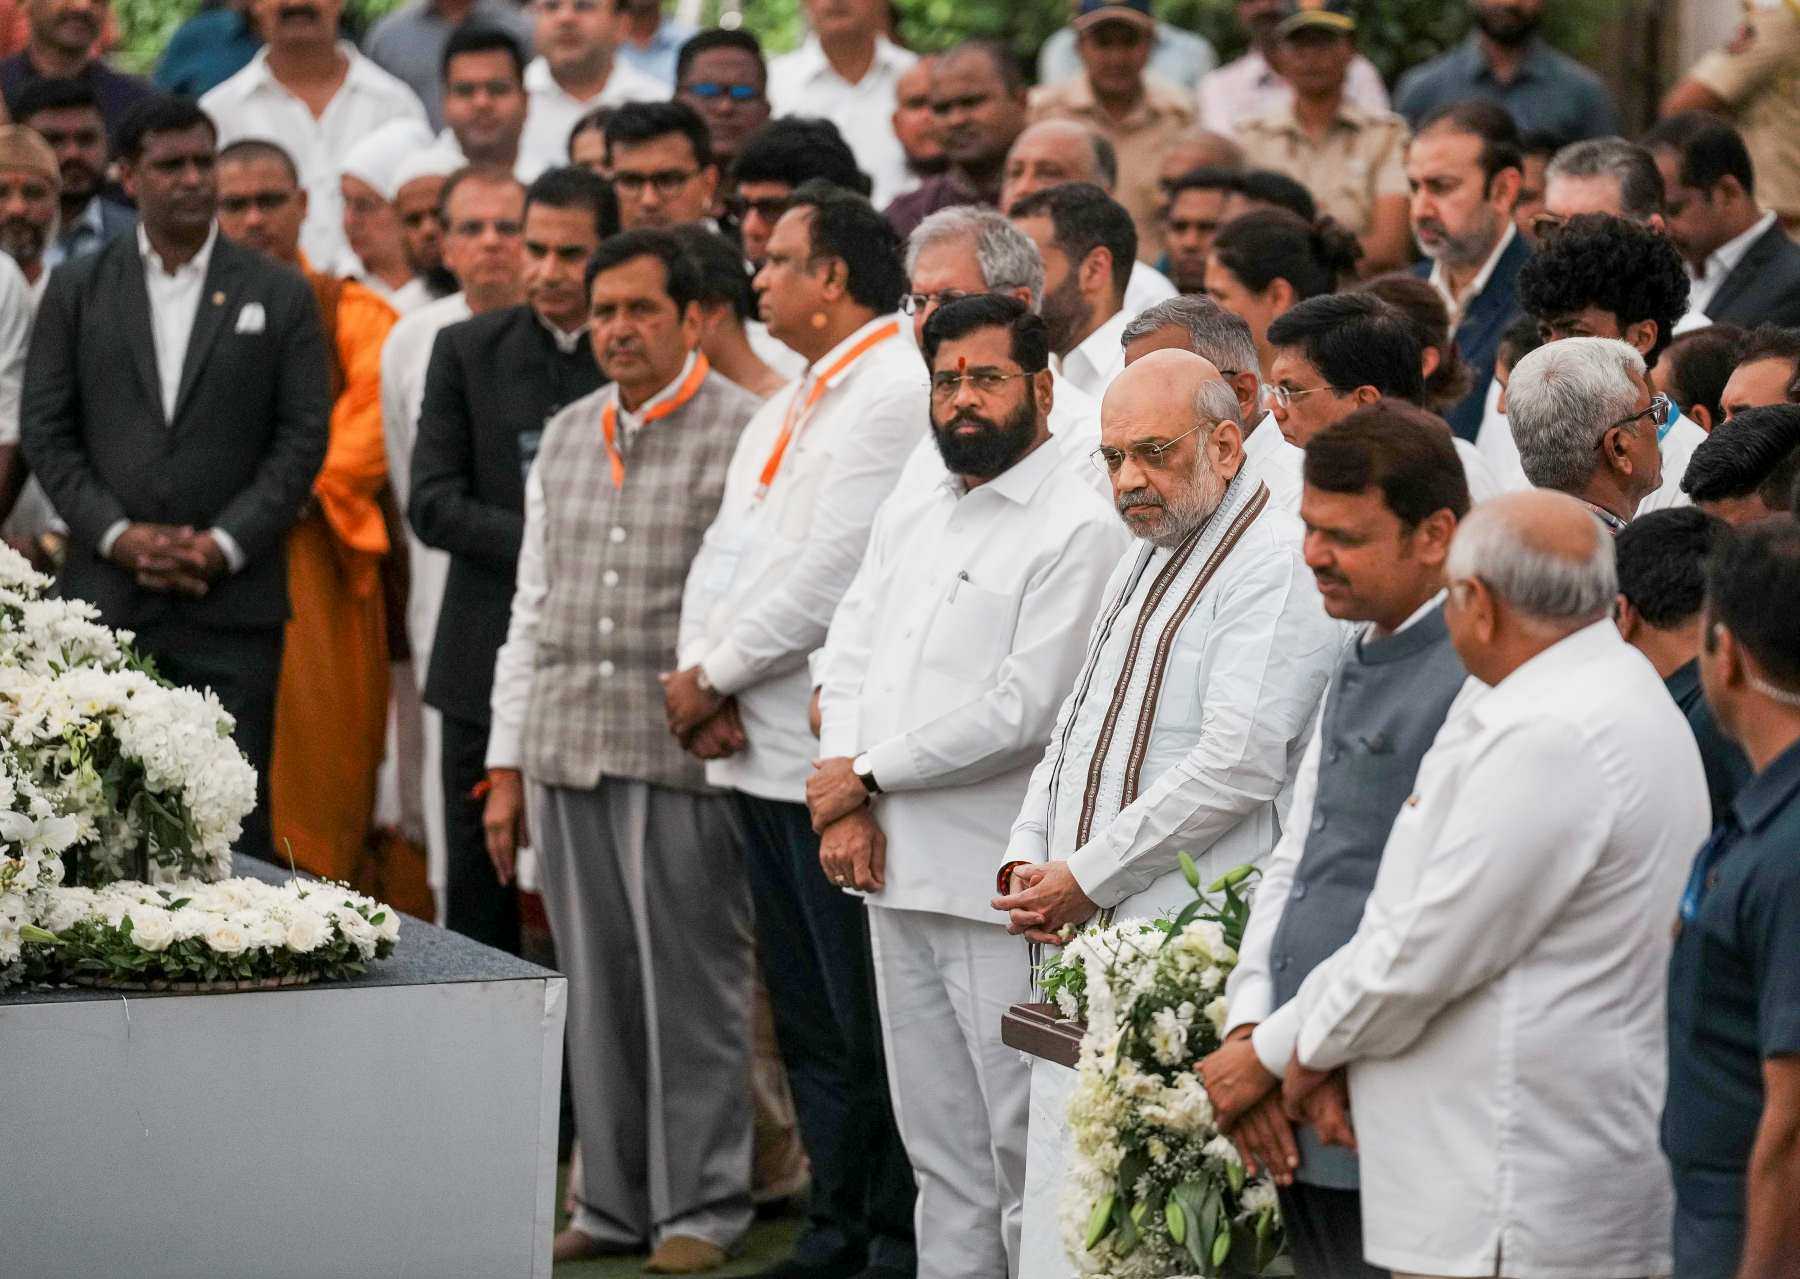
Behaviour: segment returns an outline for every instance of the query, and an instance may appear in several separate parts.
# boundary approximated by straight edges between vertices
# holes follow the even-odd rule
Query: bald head
[[[1144,355],[1116,377],[1101,400],[1101,452],[1111,476],[1116,506],[1132,533],[1165,548],[1175,546],[1200,527],[1218,506],[1229,483],[1243,465],[1242,433],[1236,396],[1211,362],[1187,350],[1163,349]]]
[[[1568,633],[1606,617],[1618,590],[1612,542],[1597,518],[1581,501],[1553,490],[1534,489],[1506,494],[1478,505],[1458,527],[1446,567],[1450,580],[1480,579],[1498,608],[1514,614],[1518,623],[1533,629]]]
[[[1164,151],[1158,178],[1167,184],[1196,169],[1212,167],[1238,170],[1243,164],[1243,153],[1236,143],[1225,136],[1199,128],[1193,128],[1178,136]]]
[[[1165,425],[1181,420],[1182,405],[1191,413],[1208,383],[1225,385],[1219,369],[1210,361],[1184,348],[1166,348],[1149,352],[1125,368],[1108,386],[1101,401],[1102,428],[1116,417],[1152,421],[1160,417]],[[1210,420],[1223,416],[1236,420],[1236,405],[1234,396],[1230,414],[1205,414]],[[1180,429],[1193,424],[1190,418]]]
[[[1116,155],[1109,144],[1085,124],[1073,120],[1043,120],[1026,128],[1014,142],[1007,156],[999,207],[1004,212],[1023,197],[1065,182],[1090,182],[1110,192],[1117,180]]]

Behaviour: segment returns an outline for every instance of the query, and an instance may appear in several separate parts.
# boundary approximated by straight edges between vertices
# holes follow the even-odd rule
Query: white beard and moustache
[[[1115,506],[1132,535],[1149,541],[1160,549],[1172,549],[1178,546],[1209,520],[1222,501],[1229,483],[1208,461],[1203,461],[1194,483],[1169,501],[1147,487],[1129,491],[1115,497]],[[1140,529],[1132,518],[1124,514],[1126,508],[1134,505],[1159,507],[1166,513],[1162,527],[1153,533]]]

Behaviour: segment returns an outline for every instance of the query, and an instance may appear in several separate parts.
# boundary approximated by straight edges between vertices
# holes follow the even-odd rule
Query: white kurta
[[[1689,505],[1692,501],[1680,486],[1695,449],[1707,438],[1707,433],[1682,413],[1659,441],[1662,466],[1661,481],[1658,488],[1641,502],[1636,514],[1641,515],[1657,510]]]
[[[829,63],[816,36],[809,36],[797,50],[771,58],[768,69],[768,94],[774,116],[819,116],[832,121],[874,185],[871,200],[876,209],[883,209],[910,185],[905,153],[892,128],[898,80],[917,62],[917,55],[877,35],[873,62],[856,83],[847,82]]]
[[[1348,630],[1325,615],[1300,551],[1301,529],[1296,518],[1273,507],[1254,468],[1244,468],[1207,524],[1176,551],[1135,545],[1117,566],[1090,636],[1086,662],[1058,716],[1055,736],[1034,774],[1012,835],[1010,857],[1065,860],[1088,897],[1129,917],[1176,909],[1193,897],[1179,870],[1177,853],[1193,855],[1204,879],[1266,857],[1279,835],[1277,801],[1292,780],[1308,730]]]
[[[1603,618],[1541,653],[1483,695],[1460,701],[1422,762],[1413,793],[1392,827],[1361,923],[1353,939],[1311,973],[1299,991],[1298,1059],[1319,1070],[1347,1065],[1360,1154],[1365,1253],[1371,1264],[1406,1272],[1527,1279],[1621,1279],[1669,1272],[1672,1204],[1668,1170],[1657,1143],[1665,1086],[1665,993],[1671,922],[1690,862],[1710,823],[1704,776],[1692,734],[1650,664]]]

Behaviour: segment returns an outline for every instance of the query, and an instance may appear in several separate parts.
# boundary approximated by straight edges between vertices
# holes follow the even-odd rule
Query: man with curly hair
[[[1641,354],[1647,367],[1654,367],[1687,307],[1689,282],[1678,251],[1664,233],[1623,217],[1606,214],[1584,214],[1574,218],[1542,244],[1520,273],[1518,284],[1520,307],[1535,320],[1546,343],[1579,336],[1610,338],[1625,341]],[[1689,502],[1679,485],[1693,451],[1707,434],[1672,407],[1655,425],[1662,459],[1660,486],[1643,501],[1638,514]]]

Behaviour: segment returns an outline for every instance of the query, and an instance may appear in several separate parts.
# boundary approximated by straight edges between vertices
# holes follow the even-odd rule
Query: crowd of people
[[[1032,997],[1033,955],[1096,918],[1172,911],[1191,897],[1177,854],[1211,878],[1247,862],[1262,869],[1218,1051],[1199,1065],[1216,1117],[1248,1167],[1274,1176],[1298,1273],[1774,1279],[1800,1269],[1800,246],[1800,9],[1769,2],[1670,89],[1660,121],[1630,141],[1601,79],[1538,34],[1546,0],[1473,0],[1469,38],[1385,88],[1341,0],[1237,0],[1249,51],[1229,64],[1139,0],[1077,0],[1031,83],[1007,49],[977,40],[923,58],[900,45],[878,0],[808,0],[805,42],[772,60],[746,30],[685,31],[648,0],[410,0],[351,43],[336,0],[249,0],[204,11],[174,34],[150,83],[109,66],[106,0],[26,0],[23,43],[0,69],[0,509],[8,542],[135,639],[163,677],[215,691],[262,783],[240,850],[396,892],[403,849],[422,845],[446,926],[517,951],[525,892],[540,899],[568,985],[567,1060],[577,1145],[557,1259],[644,1253],[649,1273],[698,1273],[726,1264],[762,1205],[803,1199],[806,1224],[770,1279],[1020,1279],[1026,1156],[1032,1069],[999,1039],[1003,1011]]]

